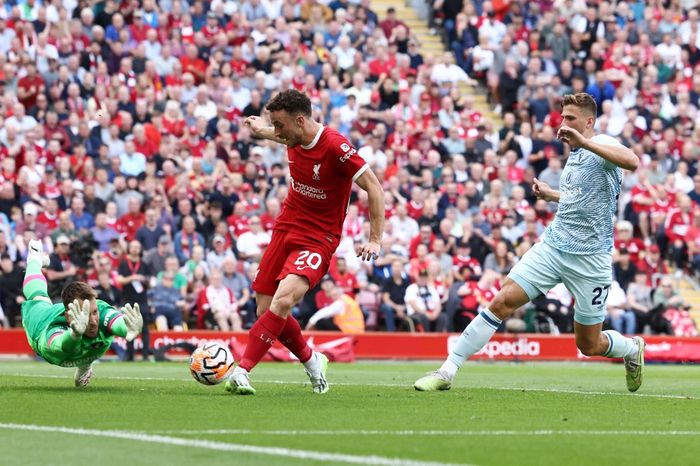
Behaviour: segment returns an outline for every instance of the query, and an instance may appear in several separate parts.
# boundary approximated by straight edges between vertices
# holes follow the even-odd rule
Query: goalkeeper
[[[76,387],[83,387],[88,384],[92,376],[92,363],[103,355],[110,347],[115,335],[124,337],[130,342],[141,332],[143,323],[138,304],[132,306],[128,304],[120,311],[104,301],[96,300],[96,292],[84,282],[74,282],[65,287],[61,294],[62,303],[52,304],[47,292],[47,282],[41,270],[45,263],[42,242],[35,240],[29,242],[26,273],[23,284],[23,292],[26,299],[21,308],[23,326],[27,335],[28,341],[33,350],[51,364],[66,367],[77,367],[74,380]]]

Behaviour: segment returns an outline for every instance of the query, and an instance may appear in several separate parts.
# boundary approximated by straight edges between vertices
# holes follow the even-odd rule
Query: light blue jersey
[[[617,207],[617,200],[620,192],[623,170],[590,151],[580,148],[571,152],[565,167],[561,174],[559,207],[554,220],[543,233],[543,241],[558,250],[572,254],[587,255],[602,253],[609,254],[613,247],[613,220]],[[616,139],[606,135],[598,135],[591,138],[593,142],[606,145],[621,145]]]

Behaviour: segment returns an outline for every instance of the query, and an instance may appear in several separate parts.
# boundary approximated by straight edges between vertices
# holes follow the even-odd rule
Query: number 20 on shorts
[[[306,250],[299,251],[299,257],[295,260],[294,265],[296,265],[297,270],[303,270],[307,268],[318,269],[322,262],[322,257],[320,254]]]

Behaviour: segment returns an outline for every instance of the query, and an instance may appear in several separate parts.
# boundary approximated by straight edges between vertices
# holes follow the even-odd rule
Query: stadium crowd
[[[294,87],[311,97],[316,119],[345,133],[385,185],[387,218],[382,255],[369,266],[355,258],[354,245],[367,239],[367,198],[353,193],[340,246],[328,275],[295,311],[306,327],[355,333],[367,330],[460,331],[491,298],[502,279],[553,218],[557,205],[535,199],[531,187],[534,176],[556,188],[569,148],[554,138],[560,121],[558,102],[565,93],[586,91],[595,96],[599,107],[598,129],[633,147],[643,163],[638,172],[625,175],[614,254],[616,281],[608,292],[609,324],[620,331],[692,334],[695,328],[668,272],[695,274],[700,270],[700,174],[696,171],[700,145],[700,67],[700,16],[690,1],[617,2],[549,1],[487,1],[435,0],[431,6],[430,24],[441,31],[449,51],[439,56],[422,56],[418,40],[392,10],[374,11],[369,0],[244,0],[184,1],[0,0],[0,288],[5,325],[20,325],[22,267],[30,238],[41,238],[52,253],[47,277],[52,298],[71,280],[86,280],[110,303],[139,302],[156,329],[214,328],[238,330],[251,326],[256,314],[250,284],[287,192],[285,147],[252,138],[243,118],[264,113],[264,105],[277,90]],[[520,317],[529,331],[568,332],[572,327],[572,298],[560,285],[525,309]],[[462,83],[484,85],[503,126],[476,110],[472,94],[462,91]]]

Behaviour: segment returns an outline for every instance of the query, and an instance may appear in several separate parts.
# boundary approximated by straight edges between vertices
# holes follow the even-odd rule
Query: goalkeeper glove
[[[137,303],[132,306],[131,304],[126,304],[121,311],[124,316],[124,321],[127,328],[127,333],[125,337],[126,341],[131,341],[141,333],[143,325],[143,319],[141,315],[139,304]]]
[[[69,302],[67,314],[69,319],[69,325],[71,329],[71,337],[75,340],[79,339],[85,332],[88,326],[90,311],[90,301],[86,299],[81,303],[77,299],[70,303]]]

